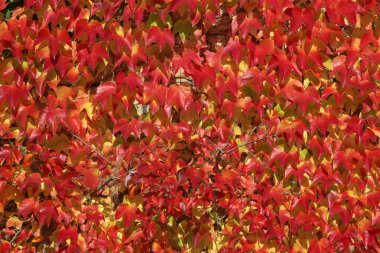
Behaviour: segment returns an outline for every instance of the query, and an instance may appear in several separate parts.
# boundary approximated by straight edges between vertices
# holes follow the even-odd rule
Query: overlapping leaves
[[[0,190],[0,252],[18,251],[121,252],[243,251],[296,252],[376,252],[380,249],[379,214],[380,123],[379,119],[380,7],[377,1],[146,1],[55,1],[0,2]]]

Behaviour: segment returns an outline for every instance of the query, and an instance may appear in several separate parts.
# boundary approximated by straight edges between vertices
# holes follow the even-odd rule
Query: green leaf
[[[43,142],[43,145],[48,148],[56,151],[60,151],[64,150],[67,146],[69,139],[65,134],[60,134],[62,135],[56,135],[52,138]]]
[[[307,149],[303,149],[300,153],[300,155],[303,161],[304,160],[305,160],[308,153],[308,150]]]
[[[239,147],[240,145],[239,150],[241,153],[244,152],[248,153],[249,151],[246,145],[242,145],[246,142],[244,142],[243,142],[240,138],[236,139],[236,142]]]
[[[165,27],[164,26],[164,23],[158,15],[157,13],[151,13],[148,18],[147,22],[147,26],[150,27],[157,26],[161,28]]]
[[[279,114],[280,116],[284,116],[284,114],[285,114],[280,105],[281,104],[277,104],[274,108]]]
[[[331,59],[330,58],[328,59],[327,60],[323,62],[323,66],[327,69],[331,71],[332,69],[333,71],[333,64]]]
[[[182,40],[188,38],[190,34],[193,34],[194,30],[190,21],[188,20],[180,20],[174,25],[173,32],[174,34],[179,33]]]

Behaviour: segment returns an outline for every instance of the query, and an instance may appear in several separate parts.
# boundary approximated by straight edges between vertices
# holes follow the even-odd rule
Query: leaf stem
[[[255,144],[260,141],[265,139],[267,137],[264,137],[253,141],[249,141],[241,144],[229,150],[225,151],[223,151],[223,154],[227,154],[232,152],[240,148],[241,147],[251,144]]]
[[[116,176],[111,176],[102,181],[98,186],[90,195],[91,196],[95,195],[97,192],[103,188],[109,183],[117,178]]]
[[[103,155],[102,155],[100,151],[99,151],[94,147],[88,143],[80,137],[75,134],[72,135],[79,140],[85,145],[90,148],[93,152],[97,153],[101,158],[107,162],[107,163],[112,164],[112,162]]]
[[[19,229],[12,238],[10,242],[12,245],[13,243],[18,237],[22,230],[20,229]]]

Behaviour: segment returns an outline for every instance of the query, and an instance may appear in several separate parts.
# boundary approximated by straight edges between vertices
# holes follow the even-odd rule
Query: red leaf
[[[99,170],[96,168],[91,168],[78,166],[78,167],[75,168],[76,171],[80,173],[79,178],[80,183],[84,186],[90,188],[91,190],[95,190],[99,184],[100,182],[98,175],[99,174]]]
[[[4,252],[5,253],[10,252],[10,251],[12,247],[11,243],[7,241],[3,240],[1,240],[0,243],[0,252]]]
[[[1,103],[6,99],[7,99],[9,104],[12,108],[12,109],[16,109],[18,105],[21,98],[27,99],[29,96],[29,91],[27,87],[23,86],[19,87],[15,85],[2,85],[4,86],[0,86],[0,103]]]
[[[57,29],[57,40],[60,42],[62,42],[66,44],[67,45],[71,46],[71,42],[72,43],[67,31],[68,30],[62,29]]]
[[[154,43],[154,42],[158,44],[160,50],[162,50],[167,42],[171,49],[174,45],[174,37],[172,33],[169,29],[164,29],[164,31],[161,31],[159,27],[155,26],[153,26],[148,32],[147,36],[146,45],[148,46]]]
[[[6,181],[0,180],[0,192],[4,189],[7,183]]]
[[[75,115],[70,115],[67,117],[67,121],[68,125],[73,131],[75,133],[79,133],[81,128],[82,124],[81,120],[77,114],[73,114]]]
[[[100,104],[104,107],[106,104],[109,97],[116,94],[116,88],[115,83],[111,82],[104,82],[106,83],[102,83],[97,89],[96,95],[95,95],[94,99],[100,102]]]
[[[41,179],[41,175],[38,173],[31,173],[25,180],[22,184],[21,186],[21,190],[24,191],[26,187],[31,186],[33,189],[35,191],[39,185],[40,185],[42,180]]]
[[[18,215],[20,215],[24,217],[25,220],[27,218],[29,214],[33,212],[36,206],[36,204],[38,204],[33,197],[31,198],[25,199],[20,203],[18,211]]]
[[[280,70],[280,74],[281,82],[284,83],[285,81],[289,76],[292,70],[292,66],[286,57],[281,57],[281,58],[278,63],[279,68]]]
[[[10,147],[9,149],[9,145],[8,147],[1,147],[0,150],[0,161],[5,160],[11,160],[12,156],[12,153]]]
[[[66,125],[66,112],[64,109],[58,108],[56,107],[57,99],[55,96],[49,95],[47,98],[47,107],[43,108],[41,112],[39,121],[39,125],[40,129],[44,128],[47,124],[51,126],[51,130],[54,135],[57,131],[58,125],[62,124]]]
[[[238,84],[237,80],[230,78],[226,82],[223,75],[218,74],[216,80],[216,85],[215,89],[216,93],[219,103],[223,103],[224,98],[226,94],[226,92],[230,92],[232,95],[236,96],[238,89],[237,84],[238,86]]]
[[[109,59],[109,56],[106,50],[101,43],[95,43],[93,46],[88,58],[87,57],[87,61],[92,70],[95,70],[98,61],[102,60],[102,58]]]
[[[191,179],[190,180],[192,187],[196,188],[200,185],[199,184],[201,181],[206,179],[206,175],[204,170],[195,168],[193,167],[191,167],[187,169],[185,173],[185,178]]]
[[[40,203],[39,210],[37,217],[39,222],[39,226],[41,227],[45,225],[47,225],[49,226],[51,219],[57,220],[58,214],[56,207],[54,206],[54,202],[51,200],[44,200],[44,201]]]
[[[64,78],[68,71],[69,64],[71,60],[71,58],[67,56],[62,55],[59,57],[58,64],[57,62],[56,66],[58,70],[59,77],[62,79]]]
[[[245,39],[249,33],[251,28],[262,29],[262,25],[260,22],[259,18],[254,15],[248,15],[248,18],[245,13],[241,13],[233,17],[231,25],[232,25],[232,31],[234,35],[237,31],[241,32],[243,38]]]
[[[232,170],[228,170],[224,169],[221,174],[221,175],[223,179],[226,183],[232,183],[236,178],[237,180],[238,174],[237,172]]]
[[[186,5],[186,7],[188,7],[191,12],[194,12],[197,6],[197,0],[175,0],[171,1],[170,11],[175,11],[182,6]]]
[[[117,87],[121,87],[125,84],[127,85],[130,91],[134,91],[135,88],[138,88],[142,93],[143,89],[143,85],[142,81],[141,76],[135,73],[134,72],[127,75],[126,76],[123,72],[119,72],[116,78],[116,83]]]
[[[277,204],[281,204],[285,199],[285,192],[286,192],[283,188],[277,187],[273,187],[270,189],[266,190],[263,197],[263,201],[267,201],[269,199],[274,199]]]
[[[66,228],[64,227],[66,226],[63,226],[59,229],[58,234],[58,239],[57,237],[58,243],[60,243],[65,242],[68,237],[68,232]]]
[[[134,221],[136,217],[136,215],[137,207],[134,205],[122,204],[118,206],[115,212],[115,219],[118,219],[123,218],[125,227],[128,229],[128,228]]]
[[[307,252],[310,253],[323,253],[330,252],[331,249],[329,247],[329,242],[327,239],[323,238],[319,240],[319,241],[315,239],[316,240],[312,240],[309,247]]]
[[[235,39],[230,39],[227,44],[224,48],[223,51],[223,55],[228,54],[226,53],[231,53],[232,56],[235,61],[236,62],[240,62],[243,47],[240,43],[238,38],[237,40],[236,36]]]
[[[171,85],[167,91],[166,102],[166,106],[171,105],[178,105],[183,110],[187,110],[188,106],[191,104],[192,100],[192,94],[189,88],[179,85]]]
[[[0,0],[0,11],[4,10],[9,3],[5,3],[5,0]]]
[[[116,124],[114,128],[113,133],[115,133],[121,131],[123,135],[123,137],[127,139],[133,131],[133,130],[130,126],[130,124],[134,121],[129,122],[126,119],[122,118]]]

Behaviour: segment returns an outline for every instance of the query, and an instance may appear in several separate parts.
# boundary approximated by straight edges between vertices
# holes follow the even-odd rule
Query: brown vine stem
[[[14,242],[18,237],[22,230],[20,228],[14,235],[11,240],[10,243],[13,244]]]
[[[99,155],[102,159],[106,161],[107,163],[112,164],[112,162],[106,158],[103,154],[94,147],[88,143],[80,137],[75,134],[73,134],[74,137],[79,140],[85,145],[88,147],[94,152]]]
[[[97,192],[103,188],[109,183],[114,180],[118,178],[115,176],[111,176],[107,178],[101,182],[95,190],[91,192],[90,196],[92,196],[96,195]]]
[[[224,147],[220,150],[219,150],[222,155],[227,154],[234,151],[239,148],[250,144],[256,144],[258,142],[263,140],[267,138],[273,139],[273,137],[276,137],[276,134],[272,136],[268,136],[267,134],[263,137],[252,141],[248,141],[241,144],[229,150],[225,151],[224,150],[228,145]],[[248,136],[248,140],[253,134],[253,133],[261,127],[264,125],[262,124],[259,125],[254,127],[253,126],[252,130]]]
[[[245,142],[229,150],[221,152],[223,153],[221,154],[227,154],[232,152],[240,148],[241,147],[251,144],[256,144],[258,142],[263,140],[267,138],[267,136],[265,136],[261,138],[256,140],[252,141]]]
[[[112,165],[112,162],[108,159],[99,151],[94,147],[88,143],[83,139],[82,138],[75,134],[73,134],[74,137],[80,141],[86,146],[88,147],[105,161],[109,164]],[[90,196],[92,196],[96,195],[96,193],[107,185],[112,181],[118,178],[117,177],[113,175],[101,181],[97,188],[90,193]],[[115,168],[116,174],[121,164],[119,161]]]

